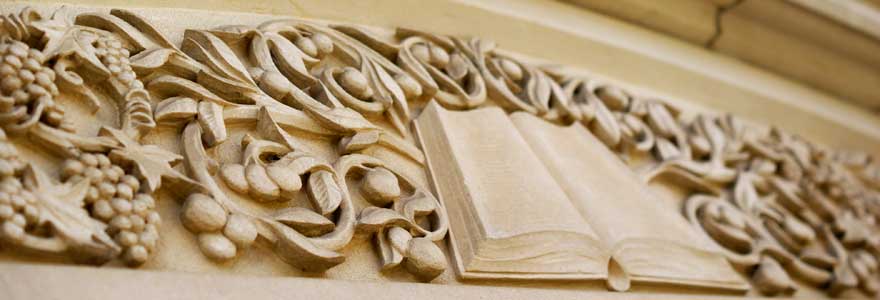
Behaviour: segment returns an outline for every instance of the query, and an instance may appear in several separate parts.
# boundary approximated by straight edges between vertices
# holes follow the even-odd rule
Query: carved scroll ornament
[[[134,267],[145,263],[156,250],[162,216],[155,211],[157,192],[164,189],[181,203],[181,221],[209,259],[229,260],[257,244],[268,245],[284,262],[309,271],[324,271],[345,261],[341,251],[357,233],[371,235],[384,269],[401,266],[421,280],[432,280],[446,269],[447,260],[441,247],[449,226],[444,208],[434,195],[377,151],[395,154],[401,161],[421,167],[426,162],[410,131],[411,122],[429,100],[456,111],[498,105],[508,112],[523,111],[558,124],[580,123],[640,172],[647,182],[663,176],[694,190],[681,211],[693,227],[715,242],[732,264],[752,279],[752,285],[767,296],[794,292],[793,278],[836,294],[851,287],[876,295],[880,239],[875,222],[880,213],[880,166],[870,156],[830,150],[779,130],[748,124],[732,116],[688,114],[665,102],[637,95],[604,82],[540,68],[498,49],[488,40],[451,37],[400,28],[388,39],[358,26],[283,19],[254,26],[226,26],[209,30],[189,29],[177,46],[146,20],[126,10],[46,17],[30,8],[1,17],[0,36],[0,245],[99,265],[116,258]],[[94,130],[83,129],[67,112],[70,104],[80,111],[117,116]],[[161,130],[173,130],[178,147],[174,151],[149,143],[144,137]],[[60,163],[46,166],[28,162],[35,155]],[[317,150],[309,140],[319,140],[333,147]],[[40,149],[25,155],[22,149]],[[220,148],[233,155],[218,155]]]

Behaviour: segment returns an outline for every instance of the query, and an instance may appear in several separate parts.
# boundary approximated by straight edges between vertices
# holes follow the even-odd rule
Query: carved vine
[[[46,18],[35,10],[27,9],[0,18],[0,221],[0,245],[46,254],[62,254],[79,262],[99,264],[118,258],[133,266],[144,264],[157,249],[159,217],[155,210],[157,191],[163,189],[182,201],[181,220],[208,258],[226,261],[264,240],[284,262],[309,271],[323,271],[345,261],[341,251],[357,232],[373,236],[385,270],[401,266],[421,280],[429,281],[445,271],[446,259],[436,242],[445,238],[448,226],[444,208],[431,193],[371,152],[389,151],[420,166],[425,161],[422,153],[410,140],[409,126],[419,103],[433,100],[450,109],[464,110],[494,104],[511,111],[525,111],[560,124],[580,123],[636,167],[647,181],[666,177],[693,190],[682,211],[694,227],[716,243],[732,264],[750,276],[757,290],[768,295],[793,293],[792,277],[835,294],[852,287],[876,294],[880,242],[875,221],[880,215],[880,166],[868,155],[833,151],[778,130],[749,125],[732,116],[688,115],[668,103],[636,95],[601,81],[544,70],[497,49],[491,41],[438,35],[399,28],[392,39],[380,37],[364,27],[297,20],[277,20],[254,27],[228,26],[207,30],[187,29],[180,46],[172,43],[147,21],[125,10]],[[118,122],[102,126],[96,134],[79,131],[58,100],[67,95],[92,112],[118,111]],[[63,162],[57,170],[45,170],[25,161],[18,148],[25,144],[36,145]],[[180,154],[141,142],[142,138],[160,127],[179,130]],[[301,135],[334,142],[338,156],[333,162],[315,152]],[[212,154],[215,147],[233,144],[241,154],[230,162]],[[249,128],[244,136],[232,134],[241,127]],[[366,200],[367,205],[356,205],[355,195]]]

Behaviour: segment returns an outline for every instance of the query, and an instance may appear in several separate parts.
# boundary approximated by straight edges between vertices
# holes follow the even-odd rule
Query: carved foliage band
[[[0,235],[3,245],[49,254],[62,254],[80,262],[99,264],[118,258],[133,266],[144,264],[157,249],[159,215],[155,210],[156,193],[161,187],[182,201],[182,224],[196,236],[204,255],[216,260],[230,260],[260,241],[268,243],[285,262],[308,271],[323,271],[345,261],[341,251],[358,231],[373,236],[384,268],[402,266],[421,280],[432,280],[446,269],[446,258],[436,242],[445,239],[448,225],[444,208],[434,196],[392,163],[372,154],[384,151],[420,167],[426,162],[423,153],[412,141],[410,122],[425,103],[432,100],[449,109],[466,110],[489,105],[527,112],[558,124],[580,123],[637,169],[647,182],[665,176],[695,190],[682,209],[685,217],[721,247],[730,262],[751,277],[755,288],[768,295],[793,292],[792,277],[835,293],[852,287],[876,294],[880,241],[875,222],[880,213],[880,166],[868,155],[834,151],[777,130],[747,124],[731,116],[688,114],[662,101],[635,95],[600,81],[549,71],[506,54],[488,40],[444,36],[400,28],[388,39],[361,27],[296,20],[277,20],[253,27],[237,26],[186,30],[181,45],[174,44],[146,20],[124,10],[46,17],[29,8],[0,18],[0,127]],[[65,112],[70,104],[94,114],[116,112],[116,120],[87,131]],[[22,145],[38,146],[48,155],[63,162],[56,170],[45,170],[23,158]],[[141,141],[153,131],[170,128],[176,131],[180,154]],[[333,142],[333,159],[314,149],[309,139]],[[239,154],[232,158],[215,155],[220,148]]]

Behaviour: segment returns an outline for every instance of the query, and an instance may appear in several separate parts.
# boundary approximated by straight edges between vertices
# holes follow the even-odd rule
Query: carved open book
[[[450,112],[431,102],[415,123],[426,156],[434,188],[448,210],[452,232],[451,244],[460,276],[464,278],[551,279],[588,279],[607,280],[609,287],[618,290],[627,290],[631,282],[658,282],[746,291],[749,287],[718,251],[693,231],[682,217],[663,209],[645,185],[609,150],[579,123],[563,128],[526,113],[515,113],[508,117],[501,108],[487,108],[465,112]]]

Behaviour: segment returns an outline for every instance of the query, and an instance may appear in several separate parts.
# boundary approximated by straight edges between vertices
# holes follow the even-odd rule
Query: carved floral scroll
[[[425,157],[412,135],[411,123],[429,100],[453,111],[498,105],[508,112],[523,111],[557,124],[580,123],[638,171],[646,182],[665,177],[692,191],[682,208],[682,217],[716,244],[731,264],[751,279],[753,287],[765,295],[791,294],[797,287],[795,280],[836,294],[849,288],[877,294],[880,247],[876,221],[880,214],[880,165],[870,155],[832,150],[778,130],[747,123],[733,116],[685,113],[667,102],[635,94],[599,80],[542,68],[499,49],[490,40],[444,36],[403,28],[386,37],[360,26],[287,19],[257,25],[185,30],[181,44],[172,43],[160,29],[130,11],[89,12],[67,17],[61,10],[49,17],[30,8],[0,16],[0,246],[96,265],[118,259],[133,267],[146,263],[157,250],[162,217],[156,210],[157,193],[165,191],[181,204],[180,220],[207,257],[219,261],[231,260],[252,247],[268,247],[287,264],[309,271],[321,272],[345,262],[342,251],[357,233],[371,236],[384,270],[399,267],[428,282],[446,270],[445,240],[449,226],[444,207],[423,184],[398,166],[402,162],[424,169]],[[156,145],[144,137],[159,131],[173,132],[176,148]],[[35,157],[58,164],[40,164],[30,161]]]

